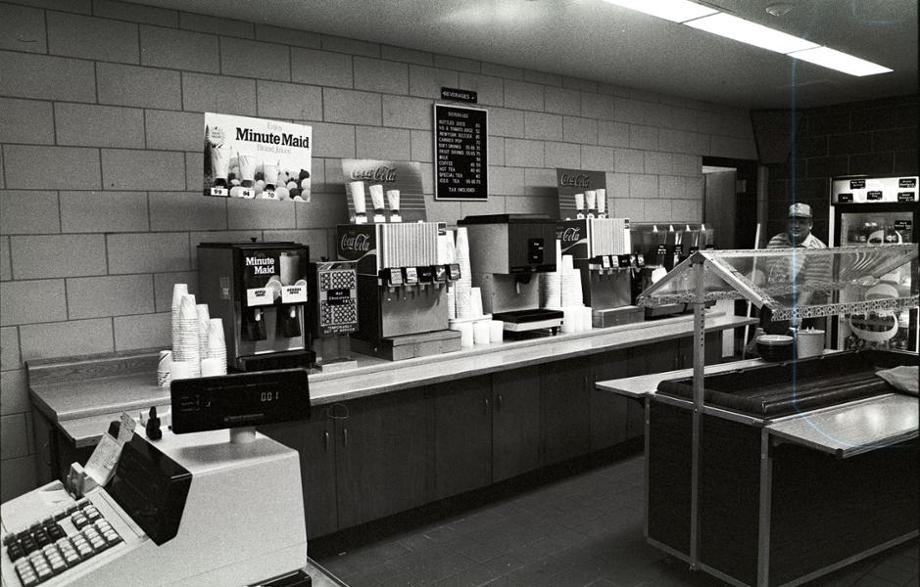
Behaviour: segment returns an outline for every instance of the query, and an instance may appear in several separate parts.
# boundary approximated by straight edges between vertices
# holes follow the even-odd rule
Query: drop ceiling
[[[792,8],[782,17],[771,16],[765,8],[778,2],[763,0],[711,0],[706,3],[720,10],[889,67],[894,72],[860,78],[854,77],[595,0],[140,0],[146,4],[321,33],[592,80],[625,87],[748,108],[802,108],[916,93],[918,88],[918,0],[792,0],[782,3]]]

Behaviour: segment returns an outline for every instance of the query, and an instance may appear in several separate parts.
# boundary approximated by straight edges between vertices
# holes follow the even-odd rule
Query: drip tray
[[[548,329],[555,329],[561,327],[564,315],[561,310],[539,309],[518,310],[493,314],[493,320],[501,320],[504,324],[504,330],[507,332],[518,332]]]

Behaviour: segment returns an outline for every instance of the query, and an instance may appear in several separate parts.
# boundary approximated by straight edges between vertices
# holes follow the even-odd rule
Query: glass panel
[[[841,213],[840,246],[848,246],[864,244],[890,244],[911,243],[913,213],[909,211],[903,212],[877,212],[868,211],[856,213]]]

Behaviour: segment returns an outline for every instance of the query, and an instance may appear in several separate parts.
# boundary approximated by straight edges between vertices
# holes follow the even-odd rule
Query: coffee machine
[[[251,371],[296,367],[308,367],[315,359],[314,353],[308,348],[305,318],[308,289],[306,278],[309,256],[308,247],[294,242],[204,243],[198,245],[199,301],[208,304],[211,318],[222,318],[230,370]]]
[[[447,234],[444,223],[420,222],[415,223],[388,223],[339,225],[337,231],[337,253],[340,260],[356,262],[358,311],[360,318],[357,330],[351,336],[351,347],[353,351],[390,360],[396,360],[460,350],[460,332],[448,330],[447,284],[460,278],[459,265],[438,264],[438,236]]]
[[[644,257],[632,253],[630,222],[627,218],[589,218],[559,221],[557,234],[562,254],[573,256],[573,266],[580,270],[584,303],[592,308],[592,327],[599,328],[640,321],[643,317],[642,311],[632,305],[632,286],[634,275],[644,262]]]
[[[526,214],[495,214],[489,215],[468,216],[457,222],[468,230],[472,285],[481,288],[483,311],[492,314],[493,320],[503,320],[505,333],[526,332],[548,329],[554,330],[562,325],[563,311],[540,308],[540,288],[536,273],[556,271],[556,221],[544,215]]]

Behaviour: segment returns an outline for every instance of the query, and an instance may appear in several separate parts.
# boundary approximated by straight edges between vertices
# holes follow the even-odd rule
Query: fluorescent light
[[[818,44],[736,17],[723,13],[717,14],[683,23],[691,27],[762,48],[784,54],[796,51],[817,48]]]
[[[604,0],[608,3],[634,10],[674,22],[679,23],[716,13],[717,10],[686,0]]]
[[[815,48],[791,53],[788,56],[856,76],[865,76],[891,72],[891,69],[826,47]]]

